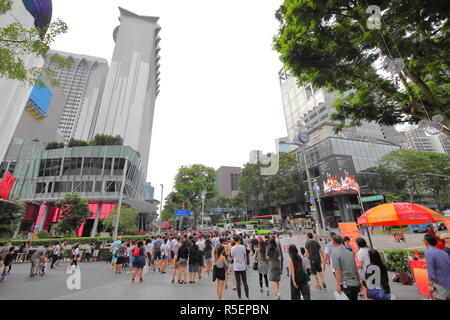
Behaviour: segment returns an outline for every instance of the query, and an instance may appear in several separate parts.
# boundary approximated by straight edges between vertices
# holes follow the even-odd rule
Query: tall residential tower
[[[121,135],[124,140],[124,145],[130,146],[140,153],[145,173],[147,170],[152,132],[155,101],[159,91],[159,48],[158,44],[160,40],[158,34],[161,28],[158,24],[159,17],[139,16],[120,7],[120,25],[114,31],[113,36],[116,43],[95,130],[95,134]]]

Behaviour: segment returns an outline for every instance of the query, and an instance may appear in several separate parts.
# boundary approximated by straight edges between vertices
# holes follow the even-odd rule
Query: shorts
[[[153,257],[153,261],[157,261],[161,259],[161,253],[159,252],[155,252],[154,256]]]
[[[181,267],[186,267],[187,265],[187,259],[181,258],[180,258],[177,263],[178,266]]]
[[[116,265],[117,264],[122,265],[124,264],[126,259],[124,258],[126,257],[124,257],[120,256],[122,257],[117,257]]]
[[[97,250],[94,250],[93,255],[93,257],[98,257],[99,253],[99,252],[98,248]]]
[[[311,275],[318,275],[316,274],[322,272],[322,268],[321,263],[320,261],[311,261],[310,264]]]
[[[443,300],[445,300],[450,299],[450,290],[443,287],[436,283],[434,284],[435,290],[433,296],[438,299]]]
[[[171,259],[174,259],[175,255],[175,254],[172,250],[171,252]]]
[[[199,263],[194,263],[196,264],[189,264],[189,272],[196,273],[194,272],[199,272]]]

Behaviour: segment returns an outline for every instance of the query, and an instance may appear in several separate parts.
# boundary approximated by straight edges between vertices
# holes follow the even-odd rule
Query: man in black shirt
[[[103,244],[100,238],[97,238],[99,239],[95,242],[94,247],[94,249],[92,258],[94,262],[97,260],[101,247]]]
[[[320,245],[316,240],[313,240],[313,234],[308,232],[307,236],[307,240],[305,246],[306,251],[305,256],[309,258],[310,262],[310,269],[312,277],[316,284],[316,289],[325,289],[326,287],[322,270],[321,263],[324,255]],[[322,283],[322,287],[320,283],[319,276]]]

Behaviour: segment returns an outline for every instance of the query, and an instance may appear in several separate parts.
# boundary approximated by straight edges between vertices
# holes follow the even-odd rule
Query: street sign
[[[223,211],[223,209],[219,207],[216,207],[215,209],[215,213],[222,213]]]
[[[306,133],[300,133],[298,136],[298,140],[303,143],[305,144],[309,142],[310,140],[310,138],[308,134]]]
[[[314,207],[316,204],[315,198],[310,198],[310,202]]]
[[[177,217],[189,217],[190,215],[190,210],[175,210],[174,216]]]
[[[318,193],[321,189],[320,186],[317,184],[316,185],[315,183],[314,188]]]
[[[379,201],[384,200],[384,196],[382,195],[376,195],[372,196],[362,197],[361,200],[363,202],[368,202]]]

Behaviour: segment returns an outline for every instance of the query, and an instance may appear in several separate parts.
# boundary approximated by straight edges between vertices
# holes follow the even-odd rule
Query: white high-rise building
[[[158,34],[161,28],[158,24],[159,17],[139,16],[120,7],[120,26],[114,30],[113,36],[116,43],[104,92],[95,130],[95,133],[123,136],[124,145],[130,146],[140,153],[145,172],[147,171],[152,132],[155,102],[159,92],[159,54],[160,49],[158,45],[160,38]]]
[[[446,154],[450,154],[450,139],[443,135],[430,135],[426,133],[424,129],[411,126],[405,130],[401,132],[401,146],[406,149],[425,152],[434,152]]]
[[[0,77],[0,162],[4,157],[22,114],[24,112],[26,103],[34,86],[28,86],[21,82]],[[39,6],[35,7],[33,3],[27,2],[27,8],[23,1],[13,1],[12,6],[12,10],[1,16],[0,23],[0,27],[5,27],[13,23],[19,22],[23,26],[28,29],[36,27],[40,28],[49,24],[52,16],[52,4],[51,0],[42,0]],[[43,67],[44,61],[41,57],[30,54],[20,56],[24,63],[26,69]]]
[[[295,77],[291,76],[284,69],[279,72],[279,77],[288,136],[290,141],[295,141],[299,131],[299,123],[307,127],[307,129],[301,129],[310,133],[310,140],[308,145],[313,145],[329,137],[340,137],[355,140],[372,141],[387,141],[380,126],[375,123],[365,123],[361,126],[347,129],[338,134],[334,133],[336,123],[331,120],[331,116],[335,111],[331,106],[334,101],[340,96],[336,93],[330,92],[325,88],[316,88],[310,83],[299,86]]]
[[[46,61],[46,65],[57,72],[55,77],[59,82],[59,88],[67,98],[67,100],[64,106],[59,127],[64,137],[66,143],[72,138],[89,141],[93,138],[95,126],[105,85],[109,67],[106,59],[84,55],[59,51],[51,51]],[[62,68],[58,65],[53,63],[49,58],[52,55],[57,55],[70,60],[72,64],[70,68]]]

